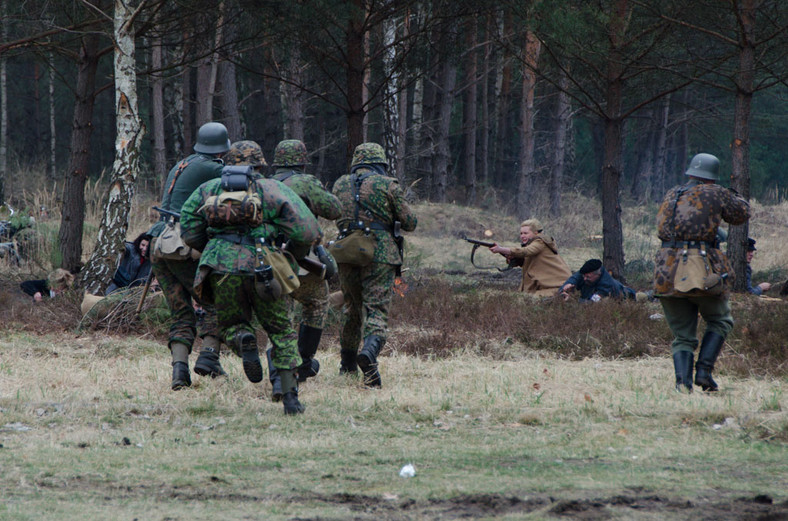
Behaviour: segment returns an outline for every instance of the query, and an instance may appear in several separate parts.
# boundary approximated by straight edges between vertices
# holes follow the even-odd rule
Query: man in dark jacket
[[[605,269],[600,259],[590,259],[576,272],[566,280],[561,289],[561,295],[566,299],[570,298],[570,293],[576,290],[580,290],[580,301],[599,301],[602,297],[625,298],[635,298],[635,291],[613,278]]]
[[[167,301],[171,316],[168,346],[171,352],[173,371],[171,389],[176,390],[191,386],[191,378],[188,363],[197,331],[197,318],[193,304],[193,300],[200,304],[206,313],[200,327],[199,335],[202,339],[202,347],[194,368],[196,373],[203,376],[209,375],[213,377],[225,374],[219,360],[220,339],[214,309],[210,302],[201,302],[195,295],[193,285],[199,261],[192,258],[177,259],[157,258],[155,247],[152,268]],[[222,156],[231,148],[226,127],[220,123],[210,122],[200,126],[194,147],[195,153],[182,160],[171,169],[165,183],[160,208],[178,214],[187,199],[200,185],[209,180],[221,177],[223,165]],[[161,221],[153,226],[148,233],[155,238],[160,236],[164,230],[166,215]]]

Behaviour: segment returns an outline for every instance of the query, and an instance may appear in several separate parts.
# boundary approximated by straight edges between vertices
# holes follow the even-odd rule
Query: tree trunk
[[[56,129],[55,98],[55,74],[53,54],[50,51],[47,55],[49,73],[48,78],[49,106],[49,126],[50,130],[49,141],[49,166],[48,171],[51,179],[57,179],[56,136],[57,136]]]
[[[364,85],[365,69],[364,57],[365,53],[365,35],[363,25],[364,4],[363,0],[353,0],[351,3],[354,14],[349,21],[346,33],[346,42],[347,58],[346,69],[348,105],[346,109],[347,121],[347,141],[346,158],[348,166],[355,147],[363,142],[365,137],[364,127],[365,113],[365,89]]]
[[[451,60],[447,59],[443,61],[441,76],[441,89],[439,97],[437,128],[435,134],[435,153],[433,157],[433,181],[431,197],[432,201],[445,203],[447,199],[448,172],[450,155],[449,136],[452,110],[454,99],[454,92],[456,84],[457,69]]]
[[[62,198],[63,202],[59,238],[59,245],[63,268],[73,272],[80,271],[82,264],[82,234],[85,210],[84,197],[84,188],[88,173],[92,130],[93,130],[92,119],[95,100],[95,79],[98,62],[98,35],[94,33],[83,35],[77,64],[78,69],[70,148],[71,154],[68,170],[65,180]]]
[[[219,58],[217,50],[220,46],[223,38],[224,16],[224,8],[225,4],[222,0],[218,7],[218,19],[214,22],[216,30],[212,51],[198,67],[197,72],[196,113],[196,123],[198,127],[206,123],[214,120],[214,99],[216,95],[216,88],[218,72]]]
[[[748,201],[750,197],[750,182],[749,159],[751,107],[754,89],[754,78],[755,56],[754,35],[756,11],[755,0],[742,0],[735,2],[738,9],[739,26],[741,31],[736,86],[733,138],[731,143],[732,161],[731,187]],[[748,222],[744,224],[730,227],[728,238],[728,254],[736,279],[734,285],[734,291],[746,291],[746,254],[749,231]]]
[[[396,38],[397,20],[391,17],[384,24],[384,45],[386,49],[383,60],[384,75],[387,79],[385,86],[384,99],[384,122],[383,143],[388,161],[388,173],[401,181],[402,168],[398,154],[400,134],[399,129],[405,123],[399,120],[399,101],[401,94],[398,90],[399,86],[399,72],[396,68],[397,53],[394,44]]]
[[[220,99],[222,108],[224,123],[227,129],[230,140],[234,142],[245,138],[244,137],[239,109],[238,91],[236,77],[236,65],[231,61],[227,60],[221,62],[219,66],[221,89],[221,95]]]
[[[165,130],[164,119],[164,82],[160,72],[162,68],[162,43],[161,36],[155,35],[151,40],[151,66],[153,70],[150,77],[151,91],[151,120],[153,143],[152,147],[153,151],[152,163],[154,178],[157,182],[156,187],[165,180],[168,172],[167,167]]]
[[[484,46],[483,67],[481,89],[481,128],[479,148],[479,180],[483,185],[488,185],[490,172],[489,168],[490,150],[490,83],[492,60],[492,37],[495,25],[495,19],[493,14],[488,14],[486,19],[485,42]]]
[[[424,195],[429,198],[433,185],[433,158],[435,151],[435,142],[436,126],[435,117],[436,111],[437,90],[435,86],[438,82],[436,75],[432,74],[417,82],[414,94],[414,130],[417,137],[416,144],[418,157],[416,171],[416,177],[422,179],[421,187]]]
[[[0,204],[5,204],[5,181],[7,174],[7,157],[8,149],[7,145],[8,133],[7,123],[8,119],[7,90],[7,60],[4,54],[0,54]],[[3,2],[0,6],[0,41],[4,42],[8,41],[8,23],[6,19],[7,3]]]
[[[670,186],[668,179],[667,164],[667,137],[670,108],[670,94],[663,98],[660,110],[656,113],[658,114],[655,145],[655,167],[654,167],[659,185],[658,192],[663,194]]]
[[[623,233],[621,220],[620,189],[622,151],[622,135],[623,121],[621,113],[624,83],[622,76],[623,60],[620,47],[625,31],[630,9],[629,0],[616,0],[609,28],[609,52],[607,66],[606,102],[607,106],[604,124],[605,130],[604,160],[602,170],[603,263],[612,276],[620,281],[624,282],[624,266]]]
[[[532,216],[533,209],[531,208],[535,182],[535,162],[534,158],[535,138],[533,123],[534,119],[534,100],[536,84],[536,70],[541,50],[541,42],[530,29],[526,34],[523,70],[522,100],[521,109],[522,137],[520,157],[520,166],[517,195],[517,207],[516,212],[517,216],[524,219]]]
[[[298,48],[294,45],[290,50],[290,55],[287,67],[287,81],[283,81],[279,82],[280,90],[281,104],[284,110],[284,129],[283,136],[288,139],[296,139],[304,141],[304,109],[303,104],[304,92],[300,87],[304,82],[302,70],[304,66],[302,62]]]
[[[233,47],[230,47],[222,53],[222,58],[218,65],[218,70],[221,96],[219,98],[224,123],[231,141],[236,141],[244,139],[244,133],[241,120],[236,73],[236,64],[226,55],[234,51]],[[226,10],[224,18],[227,20],[223,39],[227,42],[235,42],[237,38],[237,20],[240,13],[235,1],[226,4]]]
[[[499,72],[496,79],[496,90],[497,94],[496,109],[493,120],[497,122],[493,144],[492,155],[494,159],[493,164],[493,180],[496,187],[503,187],[512,176],[510,175],[512,162],[508,153],[510,141],[505,138],[512,135],[510,108],[512,93],[512,59],[507,50],[502,50],[500,58]],[[507,9],[503,9],[502,35],[503,41],[508,41],[512,38],[513,26],[511,12]]]
[[[465,32],[467,53],[465,63],[465,85],[463,105],[464,156],[465,192],[466,204],[475,206],[477,199],[476,172],[477,92],[477,76],[478,72],[476,44],[477,36],[477,20],[475,16],[471,16],[466,24]]]
[[[128,216],[139,170],[139,160],[141,144],[144,133],[138,111],[137,87],[136,80],[134,32],[132,16],[134,9],[131,0],[115,0],[114,19],[115,53],[115,94],[116,116],[116,152],[111,181],[93,253],[81,275],[81,286],[91,293],[103,290],[111,280],[118,253],[122,251],[128,227]]]
[[[557,94],[554,118],[554,134],[553,161],[549,191],[549,212],[552,217],[561,217],[561,196],[567,151],[566,150],[567,137],[570,125],[571,107],[570,99],[567,91],[569,87],[569,77],[565,70],[559,77],[559,89]]]
[[[637,154],[637,162],[634,169],[634,173],[631,186],[630,194],[635,200],[640,202],[649,198],[649,194],[656,193],[657,189],[656,177],[654,174],[654,138],[655,134],[654,127],[654,110],[650,108],[643,110],[644,122],[640,129],[638,138],[635,141],[635,147]],[[662,194],[665,192],[658,192]]]

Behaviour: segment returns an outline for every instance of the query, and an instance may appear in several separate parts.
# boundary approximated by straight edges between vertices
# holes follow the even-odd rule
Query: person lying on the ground
[[[755,246],[756,241],[752,238],[748,238],[748,247],[746,255],[747,266],[746,267],[746,287],[748,292],[760,296],[765,292],[768,292],[771,288],[771,283],[767,282],[762,282],[755,286],[752,285],[752,273],[751,262],[757,249]]]
[[[561,288],[561,294],[565,299],[569,299],[572,292],[578,289],[581,301],[598,301],[605,297],[622,298],[629,298],[634,299],[636,295],[635,291],[615,279],[607,272],[599,259],[589,259],[580,269],[567,279]]]
[[[31,280],[24,281],[20,284],[20,288],[26,293],[32,296],[35,302],[39,302],[45,298],[53,298],[72,286],[74,281],[74,275],[64,269],[57,269],[50,273],[47,279]]]

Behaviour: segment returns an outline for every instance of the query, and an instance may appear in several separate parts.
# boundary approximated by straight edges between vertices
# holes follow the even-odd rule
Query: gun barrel
[[[496,244],[494,242],[480,241],[481,240],[471,239],[466,237],[463,239],[472,244],[488,247],[492,247]]]
[[[152,208],[162,214],[171,216],[177,219],[180,219],[180,213],[169,210],[163,209],[157,206],[153,206]]]

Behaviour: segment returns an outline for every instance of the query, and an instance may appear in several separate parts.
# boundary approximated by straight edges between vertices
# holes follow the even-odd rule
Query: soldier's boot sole
[[[245,374],[251,383],[260,383],[263,379],[263,370],[259,355],[255,337],[252,335],[247,335],[243,340],[241,345],[242,357],[242,363]]]

